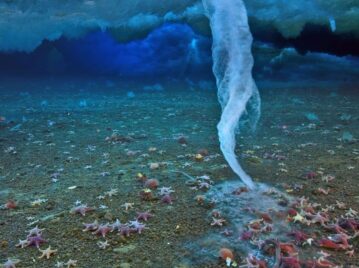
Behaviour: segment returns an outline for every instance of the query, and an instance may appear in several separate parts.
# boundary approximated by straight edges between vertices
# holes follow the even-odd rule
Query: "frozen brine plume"
[[[254,184],[250,176],[243,170],[238,161],[235,154],[235,150],[236,142],[235,135],[239,127],[239,121],[246,113],[251,121],[251,126],[255,127],[260,115],[260,99],[257,87],[252,76],[253,59],[251,51],[252,41],[252,36],[249,27],[247,14],[245,6],[242,0],[203,0],[206,13],[209,18],[213,37],[212,55],[213,57],[213,71],[216,79],[218,90],[218,96],[222,109],[222,113],[220,121],[217,126],[221,149],[226,160],[233,170],[249,188],[254,189]]]

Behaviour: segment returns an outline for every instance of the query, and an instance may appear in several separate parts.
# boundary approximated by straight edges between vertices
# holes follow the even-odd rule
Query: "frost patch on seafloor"
[[[192,240],[185,245],[185,249],[189,252],[191,252],[186,261],[194,265],[203,265],[215,262],[219,256],[219,249],[225,247],[233,249],[238,254],[242,260],[246,257],[250,255],[262,260],[266,260],[271,265],[275,262],[275,258],[263,254],[260,249],[261,244],[263,240],[278,239],[286,240],[287,234],[290,230],[290,227],[286,221],[286,217],[280,216],[282,212],[286,211],[287,207],[283,206],[283,203],[287,204],[292,201],[290,197],[276,189],[263,184],[258,184],[257,191],[245,191],[238,194],[238,190],[245,189],[245,185],[241,182],[235,181],[228,181],[213,187],[206,195],[206,199],[215,203],[213,210],[209,214],[209,219],[212,218],[213,211],[218,211],[226,222],[223,227],[213,226],[211,232],[204,236],[197,239]],[[241,238],[243,234],[249,231],[249,224],[258,221],[263,213],[270,215],[272,223],[259,222],[262,228],[269,228],[270,230],[260,232],[260,237],[246,240]]]
[[[251,178],[242,168],[238,162],[235,153],[236,140],[235,135],[239,128],[239,120],[246,116],[251,126],[255,127],[260,115],[260,99],[257,87],[252,76],[252,70],[254,62],[251,50],[253,38],[249,28],[247,12],[243,1],[223,0],[219,1],[213,0],[203,0],[204,7],[209,18],[213,39],[212,51],[213,63],[213,72],[216,78],[218,90],[218,96],[222,109],[222,113],[220,121],[217,127],[220,143],[221,150],[226,160],[232,169],[250,189],[254,189],[254,184]]]

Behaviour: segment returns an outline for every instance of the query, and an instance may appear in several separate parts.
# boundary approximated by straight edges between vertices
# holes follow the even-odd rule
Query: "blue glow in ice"
[[[184,75],[189,71],[198,73],[204,69],[208,72],[211,61],[209,49],[210,47],[210,39],[197,34],[187,25],[183,24],[166,24],[152,32],[145,38],[141,40],[135,40],[128,43],[119,43],[108,32],[94,32],[82,39],[76,40],[66,40],[61,43],[60,48],[66,58],[71,59],[73,65],[90,71],[126,75],[159,75],[164,74],[168,75],[175,74]]]

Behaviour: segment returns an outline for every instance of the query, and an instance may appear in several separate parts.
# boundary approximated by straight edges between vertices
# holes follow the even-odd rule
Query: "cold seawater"
[[[258,187],[256,191],[248,191],[227,165],[219,149],[216,125],[220,117],[220,110],[215,90],[204,90],[179,82],[144,83],[101,79],[69,79],[2,80],[0,103],[2,120],[0,129],[0,260],[11,258],[20,260],[18,267],[60,267],[71,267],[71,259],[80,267],[226,267],[226,261],[220,257],[220,248],[228,248],[234,253],[233,259],[239,267],[254,267],[256,258],[267,261],[270,268],[276,265],[276,252],[279,245],[284,257],[297,251],[302,267],[312,267],[308,261],[328,261],[343,267],[358,267],[359,259],[351,250],[358,251],[358,237],[359,188],[358,183],[359,139],[359,96],[356,89],[338,88],[261,89],[262,115],[255,133],[242,132],[237,141],[238,147],[236,152],[243,167],[254,179]],[[36,248],[35,233],[27,239],[28,231],[37,226],[42,229],[39,242],[40,249],[50,248],[57,250],[49,259],[39,257],[43,254]],[[282,262],[281,267],[296,267],[294,261],[288,257],[288,265]],[[20,248],[18,240],[26,240]],[[116,225],[117,218],[123,225]],[[95,226],[83,225],[95,222]]]

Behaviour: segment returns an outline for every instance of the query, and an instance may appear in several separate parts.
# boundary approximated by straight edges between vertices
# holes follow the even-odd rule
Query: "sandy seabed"
[[[238,138],[237,154],[246,171],[268,188],[256,198],[246,198],[247,192],[241,186],[225,162],[219,150],[216,127],[221,112],[214,92],[195,89],[182,90],[188,86],[178,83],[166,85],[164,92],[143,91],[141,84],[99,80],[91,81],[69,80],[60,82],[56,80],[36,80],[1,83],[0,115],[6,118],[0,126],[0,264],[11,258],[21,260],[16,267],[55,267],[71,259],[77,261],[77,267],[226,267],[225,261],[218,257],[221,246],[230,248],[238,265],[247,265],[246,257],[251,253],[268,261],[269,267],[274,264],[276,258],[260,246],[260,242],[276,239],[283,243],[295,243],[295,255],[302,261],[320,259],[320,250],[332,255],[324,258],[338,266],[353,267],[359,262],[357,254],[358,240],[354,230],[345,230],[350,246],[334,250],[322,248],[321,241],[338,233],[313,221],[307,211],[310,206],[327,219],[324,225],[329,226],[341,218],[349,218],[358,221],[359,201],[358,171],[359,157],[359,95],[347,90],[310,89],[292,90],[262,90],[262,117],[254,135],[244,132]],[[143,232],[132,231],[130,236],[119,235],[116,230],[103,236],[83,231],[85,223],[113,224],[118,218],[122,224],[136,219],[138,213],[147,211],[154,216],[146,220]],[[20,240],[26,240],[27,231],[37,226],[42,229],[42,237],[47,241],[39,246],[42,250],[50,247],[58,251],[48,259],[39,259],[41,252],[34,246],[22,248],[16,247]],[[314,239],[312,245],[305,245],[286,234],[294,230],[301,230]],[[248,240],[242,239],[243,232],[271,224],[272,231],[258,233]],[[80,203],[94,209],[83,216],[69,211]],[[171,187],[172,204],[163,203],[160,187]],[[305,218],[294,222],[294,217],[286,214],[292,207]],[[145,178],[158,180],[159,186],[148,191]],[[229,182],[234,191],[223,195],[219,194]],[[223,226],[213,225],[214,219],[224,219]],[[307,204],[301,207],[293,205],[298,198]],[[259,207],[265,196],[273,201]],[[100,243],[107,240],[109,245],[102,249]],[[283,256],[292,257],[286,250],[282,249]],[[126,211],[124,203],[133,204]],[[15,202],[16,208],[11,208],[11,200]],[[352,249],[355,255],[349,257]]]

